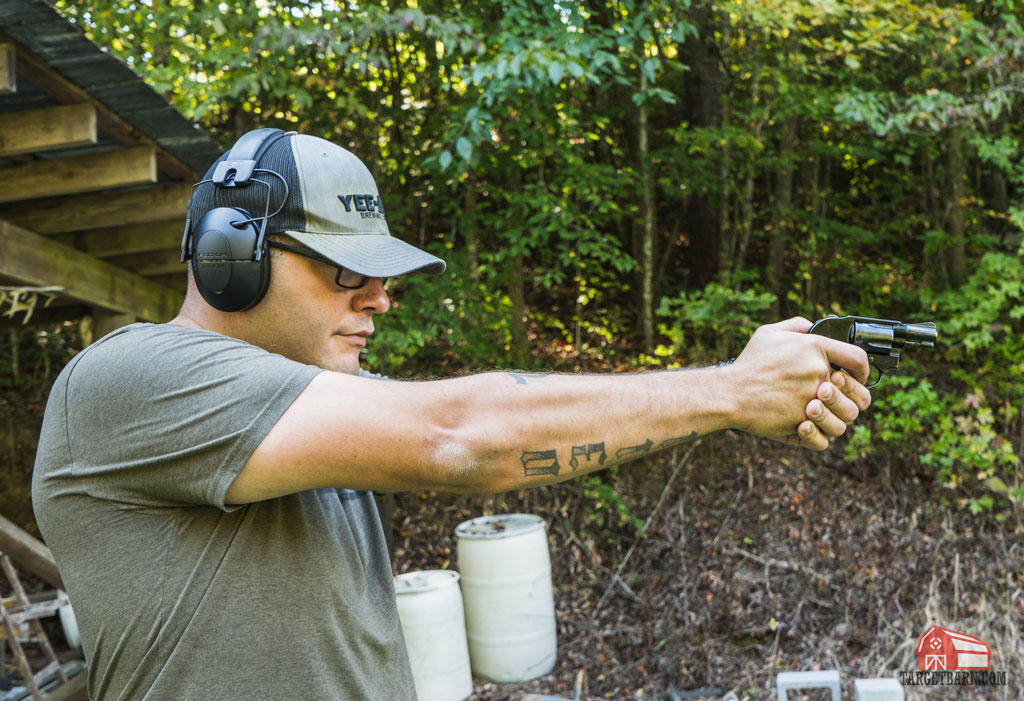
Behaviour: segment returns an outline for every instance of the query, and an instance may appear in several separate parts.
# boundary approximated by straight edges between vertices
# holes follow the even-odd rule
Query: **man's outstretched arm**
[[[228,491],[228,503],[246,503],[318,487],[388,490],[427,489],[461,492],[488,492],[554,483],[664,449],[715,430],[733,428],[820,450],[871,402],[861,383],[869,372],[865,353],[854,346],[804,332],[811,323],[800,318],[760,328],[734,363],[726,367],[613,375],[542,375],[496,372],[449,380],[422,382],[383,382],[325,371],[316,377],[264,438]],[[833,372],[831,363],[848,369],[854,377]]]

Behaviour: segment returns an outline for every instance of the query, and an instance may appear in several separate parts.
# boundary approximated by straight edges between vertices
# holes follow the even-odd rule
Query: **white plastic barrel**
[[[470,657],[473,671],[479,675],[498,682],[526,681],[548,673],[556,662],[557,642],[549,553],[544,520],[533,514],[507,514],[482,517],[463,522],[456,528],[458,565],[460,572]]]
[[[398,611],[409,656],[417,695],[420,701],[461,701],[472,695],[473,687],[465,628],[462,596],[458,585],[459,573],[449,570],[427,570],[400,574],[395,577],[395,585]]]
[[[59,620],[63,629],[67,643],[72,648],[81,648],[81,643],[77,621],[72,608],[70,604],[68,595],[62,590],[57,590],[57,599],[66,602],[58,611]]]

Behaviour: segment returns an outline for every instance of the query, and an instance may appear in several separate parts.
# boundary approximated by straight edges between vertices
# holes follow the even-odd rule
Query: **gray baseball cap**
[[[213,207],[239,207],[254,217],[269,215],[266,233],[284,233],[341,266],[361,274],[373,277],[391,277],[417,272],[438,276],[446,269],[444,261],[390,234],[382,198],[368,168],[350,151],[318,137],[289,133],[271,142],[258,156],[251,180],[245,187],[220,187],[208,182],[197,187],[192,199],[191,218],[196,222]],[[218,164],[226,158],[226,154],[211,166],[203,180],[211,178]]]

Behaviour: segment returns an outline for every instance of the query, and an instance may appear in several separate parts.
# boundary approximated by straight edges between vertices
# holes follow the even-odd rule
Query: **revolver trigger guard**
[[[867,380],[866,388],[870,389],[879,384],[884,374],[884,370],[876,365],[869,362],[870,371]],[[852,376],[853,375],[837,364],[832,363],[832,368],[837,371],[842,371]]]
[[[869,376],[865,387],[870,389],[879,384],[884,374],[884,370],[872,363],[870,364]]]

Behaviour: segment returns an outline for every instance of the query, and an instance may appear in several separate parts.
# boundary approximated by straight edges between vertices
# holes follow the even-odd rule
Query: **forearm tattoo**
[[[621,448],[616,451],[616,461],[626,461],[646,455],[650,453],[653,446],[653,442],[649,438],[642,444]]]
[[[556,448],[539,451],[523,451],[521,458],[524,470],[524,476],[529,477],[552,475],[558,475],[561,468]],[[656,446],[650,438],[646,439],[644,443],[618,449],[615,454],[615,463],[624,462],[648,455],[653,452],[674,447],[698,437],[698,432],[694,431],[687,435],[666,439]],[[569,466],[575,473],[581,462],[590,463],[595,460],[598,466],[603,466],[607,459],[604,441],[571,446]]]
[[[586,462],[590,462],[591,455],[597,455],[597,461],[598,465],[603,465],[606,460],[606,455],[604,442],[582,445],[572,446],[571,453],[570,466],[574,472],[579,466],[579,457],[583,456]]]
[[[553,450],[535,451],[523,451],[521,458],[524,469],[524,474],[526,477],[547,475],[557,475],[560,469],[560,466],[557,459],[557,451]]]

